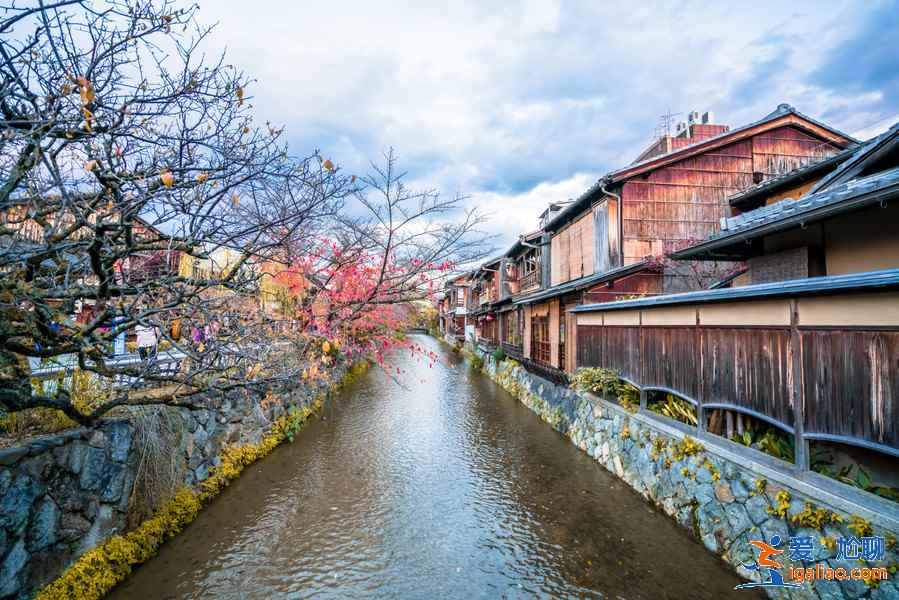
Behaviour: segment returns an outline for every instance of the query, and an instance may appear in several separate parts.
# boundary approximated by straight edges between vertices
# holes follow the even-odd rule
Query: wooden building
[[[576,366],[573,349],[574,319],[569,310],[586,302],[600,302],[665,293],[703,289],[729,279],[742,266],[729,262],[673,262],[666,255],[717,232],[730,212],[729,196],[801,167],[821,162],[856,144],[854,139],[783,104],[757,122],[734,129],[710,123],[710,116],[693,115],[670,140],[658,142],[642,154],[636,163],[606,175],[578,198],[545,220],[543,228],[549,239],[550,274],[548,288],[513,300],[523,310],[524,356],[554,369],[571,372]]]
[[[794,441],[796,465],[806,473],[810,467],[810,444],[830,444],[848,456],[891,465],[883,471],[894,475],[899,449],[899,271],[899,123],[883,135],[812,168],[807,164],[769,184],[760,184],[731,198],[732,215],[725,219],[721,230],[673,254],[677,260],[733,261],[747,264],[747,270],[730,287],[576,307],[572,313],[577,325],[577,367],[612,368],[641,391],[642,405],[652,393],[674,394],[695,407],[698,434],[714,428],[711,418],[714,414],[736,415],[775,429]],[[796,191],[797,199],[782,196],[789,189]]]
[[[469,274],[462,274],[450,279],[445,283],[441,299],[438,305],[438,316],[441,332],[446,339],[461,343],[465,342],[468,323],[468,309],[470,289]]]
[[[674,259],[696,261],[740,261],[748,267],[732,284],[740,285],[860,272],[899,267],[899,235],[895,232],[899,218],[899,203],[887,201],[894,195],[899,164],[899,123],[884,134],[858,147],[840,154],[838,163],[810,178],[805,168],[781,177],[778,188],[762,187],[731,198],[733,216],[724,219],[722,230],[700,242],[673,253]],[[781,188],[792,189],[800,193],[786,198]],[[747,196],[757,208],[747,211]]]

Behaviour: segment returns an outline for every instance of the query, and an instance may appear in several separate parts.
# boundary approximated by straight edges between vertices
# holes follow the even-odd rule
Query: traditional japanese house
[[[746,272],[734,280],[733,286],[859,272],[899,267],[899,203],[892,201],[899,178],[899,123],[884,134],[860,146],[839,155],[839,164],[798,186],[791,181],[806,179],[806,169],[779,178],[788,187],[800,193],[787,198],[777,189],[752,189],[731,199],[733,215],[722,220],[722,229],[707,239],[671,254],[674,259],[698,261],[741,261],[747,266]],[[747,207],[747,195],[757,208],[743,212]]]
[[[492,350],[500,345],[500,334],[495,303],[500,300],[501,284],[501,269],[503,262],[503,257],[497,257],[486,262],[471,273],[471,291],[468,304],[468,311],[474,326],[477,343]]]
[[[467,314],[470,286],[468,274],[462,274],[448,280],[444,286],[443,296],[439,305],[439,320],[442,333],[446,339],[461,343],[465,341],[468,322]]]
[[[526,342],[524,335],[523,309],[514,303],[514,299],[538,291],[548,285],[548,239],[541,230],[522,235],[510,248],[502,258],[500,272],[500,298],[494,305],[499,323],[499,333],[502,347],[505,354],[517,360],[523,360]]]
[[[571,372],[577,364],[573,349],[574,317],[568,311],[580,304],[707,288],[732,277],[743,266],[732,262],[674,262],[665,255],[719,231],[722,219],[730,214],[729,196],[801,167],[818,164],[857,144],[852,138],[785,105],[759,120],[735,129],[712,123],[712,116],[693,113],[674,136],[665,136],[640,155],[638,162],[604,176],[578,198],[545,219],[543,228],[550,237],[550,287],[515,300],[524,310],[524,337],[530,341],[526,357],[552,368]]]
[[[758,439],[780,440],[777,458],[795,463],[807,478],[816,479],[811,470],[835,473],[852,465],[865,464],[870,490],[899,489],[899,376],[899,229],[899,123],[883,135],[813,166],[807,165],[730,197],[732,215],[722,220],[721,230],[672,254],[678,260],[739,262],[748,268],[729,288],[660,295],[648,298],[582,305],[572,310],[577,326],[577,366],[611,368],[641,391],[641,405],[652,410],[655,397],[685,408],[692,416],[691,430],[701,436],[713,434],[764,450]],[[825,470],[815,464],[825,452],[830,456]],[[786,189],[795,191],[797,198],[783,197]]]

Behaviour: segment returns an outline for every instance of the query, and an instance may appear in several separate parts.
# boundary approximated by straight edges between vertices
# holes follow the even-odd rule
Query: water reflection
[[[732,590],[739,580],[714,556],[486,378],[427,337],[417,341],[441,353],[441,362],[432,368],[405,355],[397,359],[409,375],[405,389],[377,369],[349,388],[289,445],[284,446],[246,472],[183,533],[114,593],[114,598],[515,598],[524,597],[660,599],[753,598],[751,594]]]

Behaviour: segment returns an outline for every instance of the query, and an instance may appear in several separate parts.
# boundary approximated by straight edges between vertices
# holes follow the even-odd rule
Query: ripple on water
[[[752,598],[750,594],[733,592],[738,578],[667,518],[650,509],[644,501],[482,375],[476,373],[428,337],[416,341],[440,353],[440,362],[432,369],[400,353],[397,364],[410,375],[404,388],[376,369],[344,391],[299,437],[251,468],[206,509],[192,525],[113,594],[114,598],[484,598],[565,597],[647,599]]]

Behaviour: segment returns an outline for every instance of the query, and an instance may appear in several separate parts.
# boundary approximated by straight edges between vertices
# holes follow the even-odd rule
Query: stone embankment
[[[796,477],[755,450],[732,448],[732,443],[707,436],[696,439],[672,423],[645,412],[632,413],[614,402],[553,384],[529,372],[510,359],[499,363],[485,350],[469,349],[483,366],[484,372],[559,432],[684,527],[749,581],[761,581],[759,570],[748,570],[742,565],[756,563],[756,551],[748,542],[779,536],[785,551],[774,559],[784,565],[783,576],[787,577],[790,553],[788,545],[790,538],[810,538],[815,548],[811,560],[793,562],[810,568],[818,564],[830,568],[884,567],[890,572],[888,581],[822,580],[806,583],[803,590],[794,591],[783,588],[766,588],[771,597],[839,599],[848,598],[899,599],[899,521],[895,518],[896,506],[872,495],[869,502],[860,502]],[[886,559],[868,563],[838,559],[838,540],[865,537],[883,537],[886,541]]]
[[[195,490],[219,465],[225,448],[258,445],[274,424],[292,411],[305,409],[330,391],[325,380],[268,393],[263,400],[244,389],[209,399],[204,409],[167,408],[135,409],[130,416],[106,420],[94,429],[80,428],[34,438],[18,446],[0,449],[0,598],[27,598],[58,576],[77,557],[113,536],[124,532],[151,513],[181,485]],[[343,378],[348,369],[341,365],[332,372],[334,381]]]

